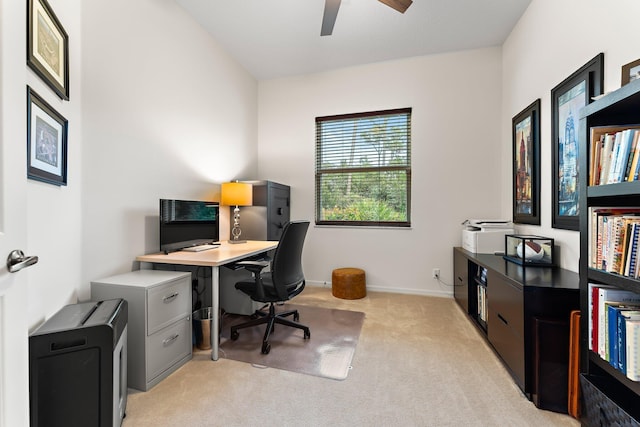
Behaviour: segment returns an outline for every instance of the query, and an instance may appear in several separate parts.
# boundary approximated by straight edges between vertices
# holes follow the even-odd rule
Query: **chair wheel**
[[[295,314],[294,312],[293,319],[293,320],[297,322],[298,320],[299,322],[299,314],[297,311]]]
[[[234,331],[231,332],[231,337],[230,335],[231,340],[235,341],[237,340],[239,336],[239,332],[234,330]]]
[[[310,332],[309,330],[305,330],[304,333],[304,339],[310,339]]]
[[[262,348],[261,352],[263,353],[261,354],[269,354],[271,347],[269,343],[267,342],[263,342]]]

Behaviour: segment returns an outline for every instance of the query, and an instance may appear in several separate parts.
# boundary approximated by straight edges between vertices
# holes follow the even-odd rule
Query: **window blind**
[[[321,117],[316,117],[316,224],[335,225],[398,226],[410,227],[411,151],[411,108]]]

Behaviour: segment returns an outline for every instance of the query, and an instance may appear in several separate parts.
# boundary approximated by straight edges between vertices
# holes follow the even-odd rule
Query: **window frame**
[[[412,173],[411,160],[411,129],[412,107],[404,108],[355,113],[328,116],[316,117],[316,128],[315,179],[315,224],[324,226],[382,227],[405,228],[411,227],[411,177]],[[355,167],[324,169],[320,167],[322,143],[321,123],[326,122],[356,119],[364,119],[385,116],[400,115],[407,114],[406,137],[406,144],[407,160],[406,165],[367,167]],[[406,221],[366,221],[332,220],[321,219],[322,208],[321,204],[322,198],[321,187],[322,177],[326,175],[335,174],[371,172],[379,172],[390,171],[401,171],[406,173]]]

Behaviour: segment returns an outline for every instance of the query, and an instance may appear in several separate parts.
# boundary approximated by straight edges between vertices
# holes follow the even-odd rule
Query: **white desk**
[[[212,349],[211,356],[212,360],[218,360],[219,356],[219,267],[245,258],[275,249],[278,245],[278,241],[248,241],[242,244],[230,244],[226,242],[221,242],[221,246],[218,248],[200,252],[188,252],[182,251],[174,252],[169,254],[159,253],[137,256],[136,261],[158,264],[167,264],[197,266],[211,267],[212,287],[212,310],[211,343]]]

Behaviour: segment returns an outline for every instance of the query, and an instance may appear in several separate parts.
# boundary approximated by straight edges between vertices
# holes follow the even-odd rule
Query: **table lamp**
[[[240,211],[239,206],[252,206],[252,185],[247,183],[236,182],[221,183],[221,205],[234,206],[234,224],[231,233],[233,237],[228,242],[234,244],[241,243],[245,243],[247,240],[240,240],[241,230],[239,222],[240,218]]]

